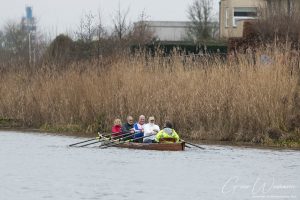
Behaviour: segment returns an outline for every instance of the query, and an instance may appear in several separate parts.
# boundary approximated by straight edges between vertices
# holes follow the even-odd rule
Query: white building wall
[[[182,41],[186,39],[187,39],[187,34],[190,22],[182,22],[162,21],[147,21],[148,28],[151,30],[156,38],[162,41]]]

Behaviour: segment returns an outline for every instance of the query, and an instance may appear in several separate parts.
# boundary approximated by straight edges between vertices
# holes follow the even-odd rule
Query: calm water
[[[151,199],[171,200],[184,199],[300,199],[300,151],[286,150],[282,151],[274,150],[262,150],[217,146],[205,146],[206,150],[191,148],[184,152],[172,152],[142,151],[113,148],[104,149],[88,148],[69,148],[67,145],[84,139],[34,133],[2,132],[0,134],[0,200],[27,200],[60,199],[64,200],[91,199],[128,199],[132,200]]]

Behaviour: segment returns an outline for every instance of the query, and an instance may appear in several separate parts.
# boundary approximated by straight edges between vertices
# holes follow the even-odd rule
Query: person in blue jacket
[[[134,139],[138,138],[140,139],[134,140],[134,142],[138,142],[143,143],[143,138],[140,138],[144,136],[144,131],[145,117],[144,115],[140,115],[137,123],[134,124],[134,130],[135,134],[134,135]]]

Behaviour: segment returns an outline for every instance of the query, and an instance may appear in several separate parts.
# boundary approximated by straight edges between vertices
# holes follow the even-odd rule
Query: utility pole
[[[29,31],[28,36],[28,41],[29,45],[28,43],[29,49],[29,53],[28,51],[29,55],[29,65],[31,65],[31,31]]]
[[[28,34],[28,56],[29,65],[31,65],[33,63],[35,66],[35,59],[36,61],[35,54],[35,43],[36,37],[35,39],[36,31],[36,23],[35,19],[32,14],[32,7],[28,6],[27,6],[25,10],[26,10],[26,14],[25,17],[22,18],[22,27]]]

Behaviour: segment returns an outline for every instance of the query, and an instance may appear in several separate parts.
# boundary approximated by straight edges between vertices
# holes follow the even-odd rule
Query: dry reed
[[[296,91],[298,77],[289,64],[287,54],[278,52],[269,53],[273,63],[264,64],[259,62],[254,65],[248,60],[247,55],[239,55],[239,64],[225,63],[219,60],[202,58],[202,62],[193,62],[194,58],[189,58],[183,63],[181,57],[175,56],[165,59],[158,57],[151,58],[146,61],[142,56],[122,57],[105,68],[99,68],[96,62],[71,64],[63,70],[50,70],[49,66],[40,66],[40,69],[33,72],[26,72],[26,70],[14,70],[6,72],[0,75],[0,117],[22,120],[24,126],[31,127],[40,127],[46,124],[53,126],[79,125],[81,130],[92,132],[99,128],[105,131],[109,130],[114,119],[119,117],[124,120],[127,115],[132,115],[136,118],[141,114],[148,116],[155,116],[160,126],[166,118],[172,120],[176,128],[183,136],[195,139],[204,139],[250,141],[256,138],[267,134],[267,128],[278,128],[285,132],[289,116],[293,114],[294,104],[294,95]],[[256,55],[258,59],[263,52],[258,51]]]

